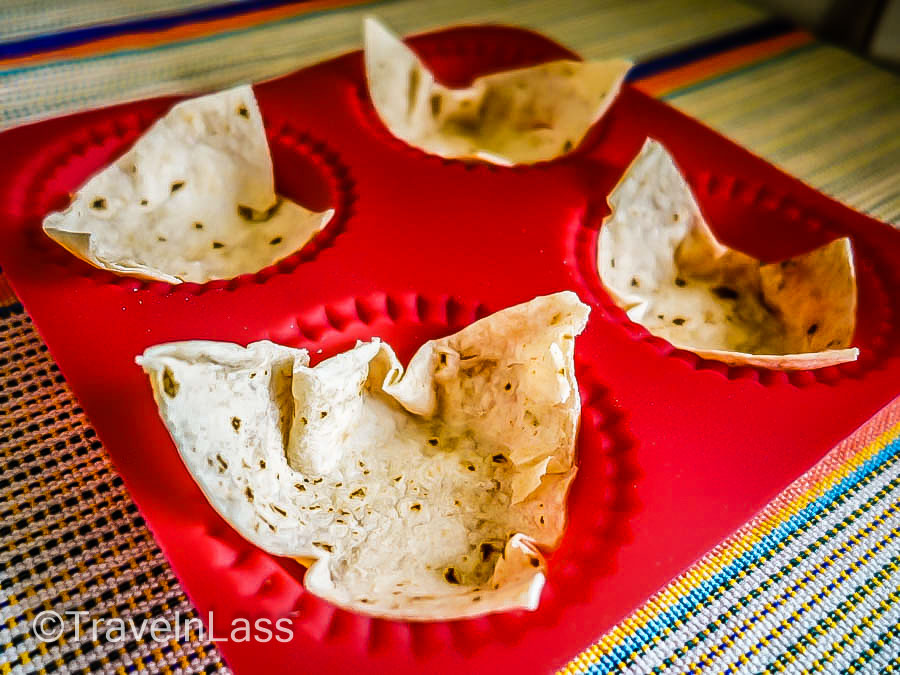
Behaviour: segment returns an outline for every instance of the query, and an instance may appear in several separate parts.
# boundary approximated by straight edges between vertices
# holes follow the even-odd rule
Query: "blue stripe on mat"
[[[703,59],[728,50],[781,35],[796,30],[796,26],[788,20],[776,17],[726,34],[709,39],[671,53],[652,58],[637,64],[628,72],[627,81],[634,81],[693,62]]]
[[[642,646],[660,644],[653,639],[661,635],[666,627],[672,626],[677,620],[686,620],[687,614],[718,588],[732,579],[741,571],[755,564],[767,553],[773,550],[790,535],[808,522],[842,494],[872,472],[877,470],[900,452],[900,438],[895,438],[892,442],[821,496],[787,520],[776,527],[758,543],[719,572],[697,586],[666,610],[648,621],[646,625],[636,630],[634,635],[625,637],[621,643],[590,666],[586,672],[594,674],[610,672],[617,669],[633,652],[641,653]]]
[[[225,18],[252,11],[293,4],[301,6],[310,0],[234,0],[226,4],[218,4],[189,11],[146,18],[131,19],[115,23],[92,25],[48,34],[29,37],[0,44],[0,59],[14,58],[42,52],[60,49],[121,34],[160,31],[184,24]]]
[[[40,36],[0,45],[0,60],[68,47],[74,45],[126,33],[159,31],[182,24],[228,17],[255,10],[291,4],[303,5],[307,0],[237,0],[232,4],[210,7],[180,14],[128,21],[115,24],[93,26]],[[772,18],[701,42],[686,48],[652,58],[635,65],[628,74],[627,80],[632,81],[708,57],[727,50],[787,33],[797,27],[783,18]],[[338,5],[332,8],[323,8],[314,14],[342,9],[343,5]],[[8,74],[39,67],[35,66],[13,69]],[[113,52],[118,56],[123,52]],[[104,56],[100,55],[86,60]]]

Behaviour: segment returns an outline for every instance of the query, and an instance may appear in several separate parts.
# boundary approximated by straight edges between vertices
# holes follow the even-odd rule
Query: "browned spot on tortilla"
[[[497,554],[502,552],[502,548],[500,548],[489,542],[485,542],[480,545],[479,549],[481,560],[485,561],[489,560],[492,555]]]
[[[165,367],[162,376],[163,390],[168,396],[173,398],[176,396],[180,386],[174,378],[172,371],[167,367]]]
[[[283,200],[279,197],[273,205],[267,209],[264,216],[266,220],[271,219],[272,216],[276,214],[281,207],[283,202]]]
[[[409,72],[408,108],[408,114],[411,114],[414,106],[419,85],[419,72],[414,66]]]
[[[738,292],[734,289],[727,286],[721,285],[715,287],[711,289],[714,294],[718,297],[722,299],[727,299],[736,300],[739,296]]]
[[[237,417],[232,417],[231,420],[231,424],[235,431],[239,431],[241,424],[241,420]]]

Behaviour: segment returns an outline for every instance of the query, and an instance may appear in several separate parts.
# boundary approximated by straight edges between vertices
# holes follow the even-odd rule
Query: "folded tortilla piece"
[[[161,415],[186,466],[214,508],[247,540],[273,554],[312,562],[303,582],[310,591],[342,607],[377,616],[408,619],[450,619],[515,608],[536,609],[545,577],[545,552],[558,546],[566,521],[566,495],[576,472],[574,452],[581,405],[573,365],[574,338],[584,328],[589,310],[572,292],[561,292],[500,311],[450,336],[423,344],[404,371],[391,348],[376,338],[309,368],[308,352],[263,341],[244,347],[228,343],[196,341],[151,346],[137,361],[149,375]]]
[[[97,173],[82,186],[67,209],[49,214],[42,223],[45,233],[72,253],[101,269],[169,283],[202,282],[256,272],[301,248],[332,218],[333,210],[315,213],[275,194],[273,168],[263,123],[252,88],[247,85],[178,103],[158,121],[116,162]]]
[[[635,321],[679,348],[734,365],[749,365],[777,369],[812,369],[855,360],[859,350],[850,346],[855,329],[857,294],[852,250],[849,238],[841,238],[805,254],[773,263],[764,263],[718,242],[707,225],[688,185],[669,153],[660,143],[649,138],[607,200],[612,210],[599,232],[598,265],[601,281],[615,302]]]
[[[618,59],[596,62],[559,60],[538,65],[479,77],[467,88],[453,89],[440,84],[412,50],[377,19],[370,17],[364,20],[365,65],[370,94],[378,115],[393,135],[426,152],[448,158],[475,158],[502,165],[530,164],[559,157],[577,147],[590,128],[605,112],[616,97],[631,63]]]

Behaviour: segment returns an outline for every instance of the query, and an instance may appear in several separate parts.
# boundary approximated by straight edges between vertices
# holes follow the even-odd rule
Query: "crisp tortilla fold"
[[[42,223],[45,233],[75,255],[101,269],[170,283],[203,282],[256,272],[304,246],[330,219],[334,211],[315,213],[275,194],[272,162],[262,120],[252,88],[247,85],[178,103],[151,127],[121,158],[86,181],[66,210],[49,214]]]
[[[841,238],[803,255],[768,265],[718,242],[705,221],[686,181],[666,149],[656,141],[649,138],[608,199],[612,211],[600,230],[598,249],[599,277],[615,302],[626,310],[630,319],[645,326],[650,332],[698,355],[732,364],[781,369],[810,369],[856,360],[859,350],[850,346],[855,329],[857,292],[850,239]]]
[[[378,20],[370,17],[364,21],[365,64],[371,99],[380,118],[395,136],[426,152],[449,158],[475,158],[503,165],[528,164],[552,159],[567,153],[579,144],[593,123],[601,117],[615,98],[631,63],[620,59],[597,62],[562,60],[479,77],[468,88],[452,89],[439,84],[411,49]]]
[[[310,591],[342,607],[377,616],[412,619],[449,619],[514,608],[536,608],[544,581],[544,551],[556,548],[565,526],[565,497],[576,471],[574,452],[581,405],[573,368],[574,337],[584,328],[589,310],[572,292],[563,292],[500,311],[448,337],[424,343],[404,370],[389,346],[375,339],[309,368],[308,352],[263,341],[248,346],[200,341],[155,345],[136,360],[150,377],[159,410],[185,463],[214,508],[249,541],[273,554],[313,561],[303,582]]]

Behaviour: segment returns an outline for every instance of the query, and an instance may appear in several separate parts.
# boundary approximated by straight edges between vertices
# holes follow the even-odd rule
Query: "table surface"
[[[743,4],[705,0],[467,0],[271,3],[260,9],[245,1],[162,0],[117,2],[12,0],[0,6],[0,129],[82,109],[154,95],[206,91],[249,80],[266,79],[360,46],[360,18],[375,12],[404,34],[460,23],[496,22],[535,28],[589,58],[626,55],[637,63],[632,81],[843,203],[896,225],[900,217],[900,78]],[[654,670],[884,672],[900,668],[900,532],[896,526],[900,500],[900,403],[898,399],[837,448],[746,526],[582,654],[575,655],[566,672],[650,671]],[[0,455],[2,459],[0,537],[0,672],[183,670],[190,672],[228,670],[214,646],[195,633],[171,642],[93,640],[90,634],[45,644],[38,641],[30,624],[41,610],[85,610],[95,617],[191,617],[193,610],[30,321],[0,277]]]

